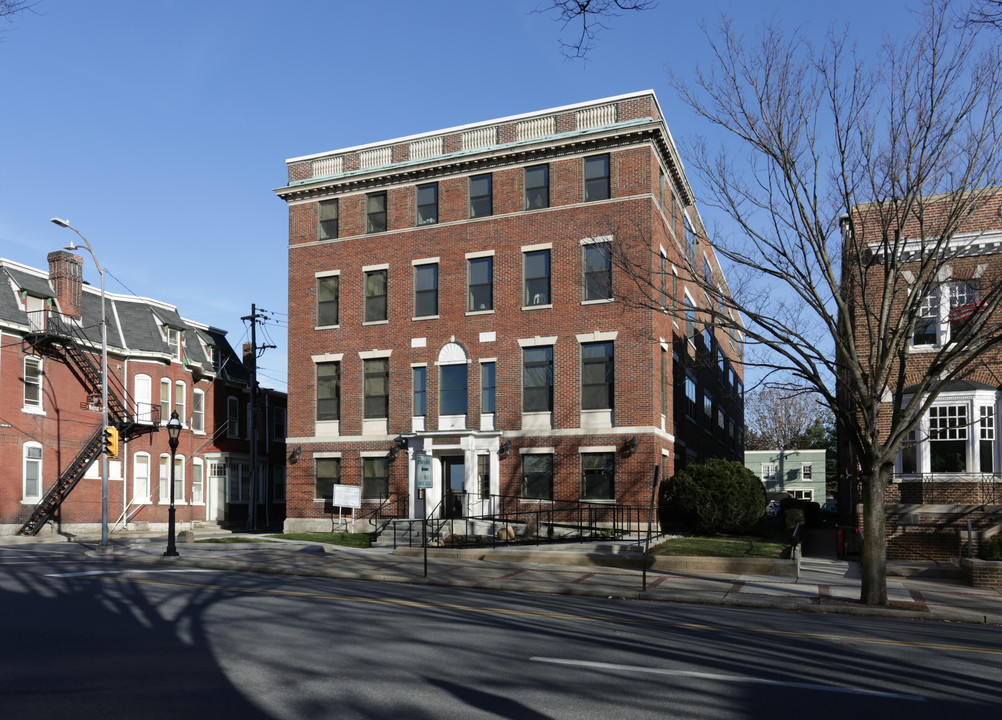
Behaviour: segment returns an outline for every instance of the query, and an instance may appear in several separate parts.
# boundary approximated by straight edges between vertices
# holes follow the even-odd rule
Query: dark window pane
[[[413,414],[416,416],[422,416],[426,415],[426,382],[427,368],[423,367],[415,367],[413,369],[414,403]]]
[[[386,307],[387,275],[385,270],[366,272],[365,303],[365,322],[383,321],[387,319]]]
[[[333,498],[333,485],[340,484],[340,458],[317,458],[315,461],[316,468],[315,489],[315,498]]]
[[[470,217],[480,217],[492,215],[492,177],[489,175],[482,175],[470,178]]]
[[[583,254],[584,276],[584,300],[606,299],[611,298],[611,249],[608,243],[584,246]]]
[[[587,453],[581,455],[582,469],[582,497],[588,499],[614,499],[614,453]]]
[[[364,360],[364,379],[363,383],[364,405],[364,417],[368,419],[379,419],[388,417],[388,401],[389,397],[388,384],[389,362],[384,359]]]
[[[489,310],[493,309],[493,257],[488,257],[472,259],[469,262],[469,311]]]
[[[607,155],[585,158],[585,201],[591,201],[608,199],[610,195],[609,160]]]
[[[317,278],[317,315],[316,322],[317,326],[330,326],[338,324],[338,311],[339,275]]]
[[[464,415],[467,411],[467,385],[468,365],[445,365],[441,367],[440,414],[445,415]]]
[[[542,499],[547,500],[552,499],[552,486],[553,456],[549,454],[527,454],[522,456],[523,476],[523,497],[531,499]]]
[[[523,412],[543,412],[552,411],[553,363],[552,346],[536,348],[526,348],[524,352],[523,371]]]
[[[382,499],[387,497],[389,488],[388,469],[388,458],[379,458],[363,458],[363,473],[362,496],[367,499]]]
[[[438,223],[438,189],[437,184],[431,184],[417,187],[417,221],[418,225]]]
[[[340,392],[339,362],[323,362],[317,364],[317,421],[339,420]]]
[[[582,409],[609,409],[613,408],[614,384],[614,368],[613,343],[608,342],[582,344]]]
[[[319,235],[320,239],[333,239],[338,237],[338,202],[335,198],[334,200],[321,201],[319,204]]]
[[[419,265],[415,267],[415,316],[419,317],[428,316],[438,315],[438,306],[437,302],[438,296],[438,265],[433,263],[428,265]]]
[[[550,304],[550,250],[524,252],[524,304],[528,306]]]
[[[496,381],[496,365],[493,361],[481,364],[482,372],[481,413],[491,413],[495,412]]]
[[[387,202],[386,193],[378,193],[367,196],[366,211],[367,232],[371,233],[384,232],[387,228]]]
[[[525,206],[527,210],[545,208],[549,206],[549,199],[548,190],[549,186],[548,173],[548,166],[544,165],[525,169]]]

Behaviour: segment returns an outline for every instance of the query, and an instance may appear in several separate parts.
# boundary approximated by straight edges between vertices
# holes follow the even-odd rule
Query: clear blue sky
[[[51,216],[66,218],[88,238],[107,273],[107,290],[155,298],[177,305],[183,316],[225,329],[235,349],[250,335],[242,320],[254,302],[274,317],[262,341],[278,345],[259,360],[262,385],[286,388],[287,208],[271,191],[284,184],[287,158],[646,89],[655,89],[684,159],[687,137],[711,130],[700,125],[668,87],[666,65],[685,76],[710,58],[699,24],[727,9],[750,34],[758,23],[775,15],[810,36],[822,36],[830,21],[849,22],[864,49],[872,49],[883,32],[907,23],[909,3],[888,0],[705,2],[662,0],[657,10],[614,18],[587,62],[565,60],[558,43],[574,37],[549,15],[533,13],[540,0],[41,0],[35,9],[0,27],[0,256],[44,269],[46,254],[76,238],[72,232],[49,223]],[[83,276],[96,287],[100,277],[87,256]]]

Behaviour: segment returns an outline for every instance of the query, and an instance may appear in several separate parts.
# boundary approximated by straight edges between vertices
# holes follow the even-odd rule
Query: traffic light
[[[119,451],[119,433],[116,427],[110,426],[105,426],[104,431],[104,454],[110,459],[117,459]]]

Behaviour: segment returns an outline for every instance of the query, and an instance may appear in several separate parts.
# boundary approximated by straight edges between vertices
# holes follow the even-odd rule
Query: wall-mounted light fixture
[[[500,459],[505,459],[510,455],[512,448],[512,444],[510,439],[504,442],[498,449],[498,455]]]
[[[621,449],[622,452],[627,455],[632,455],[635,450],[637,446],[637,440],[635,436],[632,436],[629,440],[625,441]]]
[[[289,460],[290,464],[294,464],[298,462],[302,452],[302,446],[298,446],[291,452]]]
[[[389,451],[389,459],[391,462],[395,460],[400,451],[407,448],[407,440],[401,436],[396,437]]]

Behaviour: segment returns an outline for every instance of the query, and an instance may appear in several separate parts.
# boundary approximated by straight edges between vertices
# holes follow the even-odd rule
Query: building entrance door
[[[465,495],[464,493],[465,475],[464,460],[462,456],[444,456],[442,460],[443,480],[442,484],[443,490],[443,513],[446,518],[460,518],[464,516]]]

